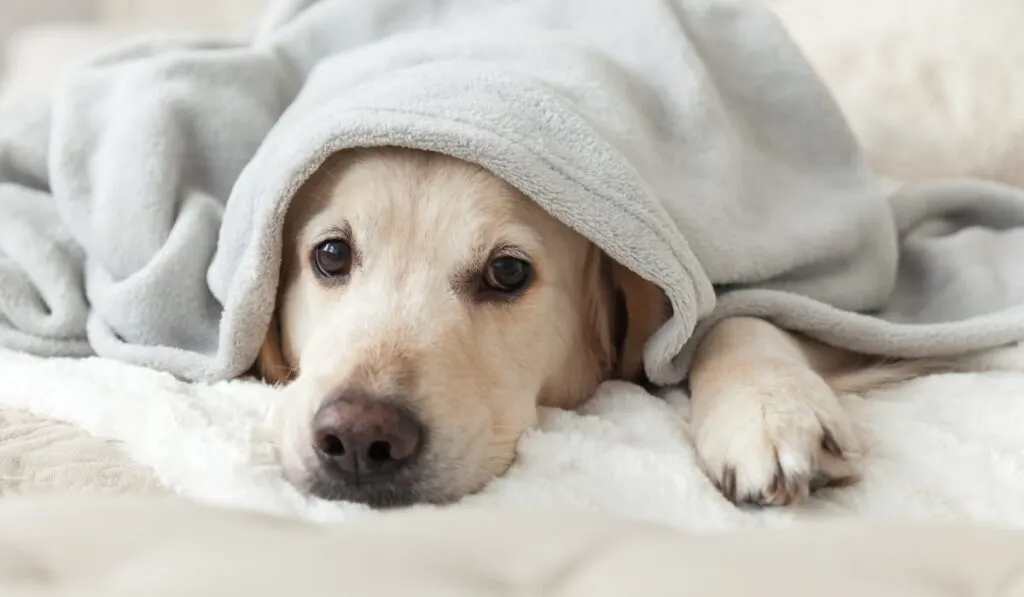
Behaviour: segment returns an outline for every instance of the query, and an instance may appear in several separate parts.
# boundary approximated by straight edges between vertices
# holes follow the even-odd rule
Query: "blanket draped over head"
[[[0,345],[41,355],[98,355],[168,371],[189,380],[217,380],[245,374],[253,362],[273,314],[280,259],[283,216],[295,191],[330,154],[349,147],[392,145],[435,151],[478,163],[515,186],[621,263],[665,289],[674,314],[646,345],[645,364],[652,381],[668,384],[684,379],[695,343],[709,326],[724,316],[753,314],[841,347],[891,357],[949,356],[1024,340],[1024,192],[986,181],[956,180],[911,185],[888,197],[867,164],[834,100],[772,14],[756,0],[285,0],[273,5],[245,36],[149,38],[112,49],[81,63],[48,98],[9,102],[0,109]]]

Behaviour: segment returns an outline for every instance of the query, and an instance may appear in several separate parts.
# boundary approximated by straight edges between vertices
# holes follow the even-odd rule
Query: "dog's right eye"
[[[352,264],[352,249],[348,242],[338,239],[330,239],[322,242],[315,247],[312,254],[312,265],[317,276],[323,279],[334,280],[347,276],[350,272]]]
[[[488,291],[499,293],[503,295],[513,295],[522,291],[530,282],[532,275],[532,270],[530,265],[527,261],[513,257],[500,257],[490,262],[485,271],[483,280]]]

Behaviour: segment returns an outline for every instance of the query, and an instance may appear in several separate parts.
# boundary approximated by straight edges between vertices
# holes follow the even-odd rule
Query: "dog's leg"
[[[698,457],[707,474],[731,502],[764,505],[788,505],[806,496],[817,486],[840,484],[855,479],[855,471],[849,459],[859,453],[860,445],[851,422],[823,375],[842,368],[852,355],[789,333],[764,320],[752,318],[730,318],[716,325],[699,345],[690,375],[692,427]]]

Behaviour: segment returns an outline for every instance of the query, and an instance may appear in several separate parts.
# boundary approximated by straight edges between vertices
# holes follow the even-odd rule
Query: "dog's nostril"
[[[325,434],[320,436],[317,443],[321,452],[330,457],[339,457],[344,456],[346,451],[344,442],[337,435],[331,434]]]
[[[392,460],[392,447],[390,443],[386,441],[375,441],[370,444],[367,453],[367,457],[371,460],[381,462]]]

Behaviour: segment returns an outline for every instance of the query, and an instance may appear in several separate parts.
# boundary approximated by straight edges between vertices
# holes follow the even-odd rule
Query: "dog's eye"
[[[352,249],[347,241],[336,239],[332,239],[321,242],[313,249],[312,261],[315,272],[319,277],[327,279],[335,279],[347,276],[351,270],[352,262]]]
[[[530,281],[532,269],[528,262],[514,257],[501,257],[491,261],[488,265],[485,273],[484,280],[489,289],[503,293],[514,293],[523,289]]]

